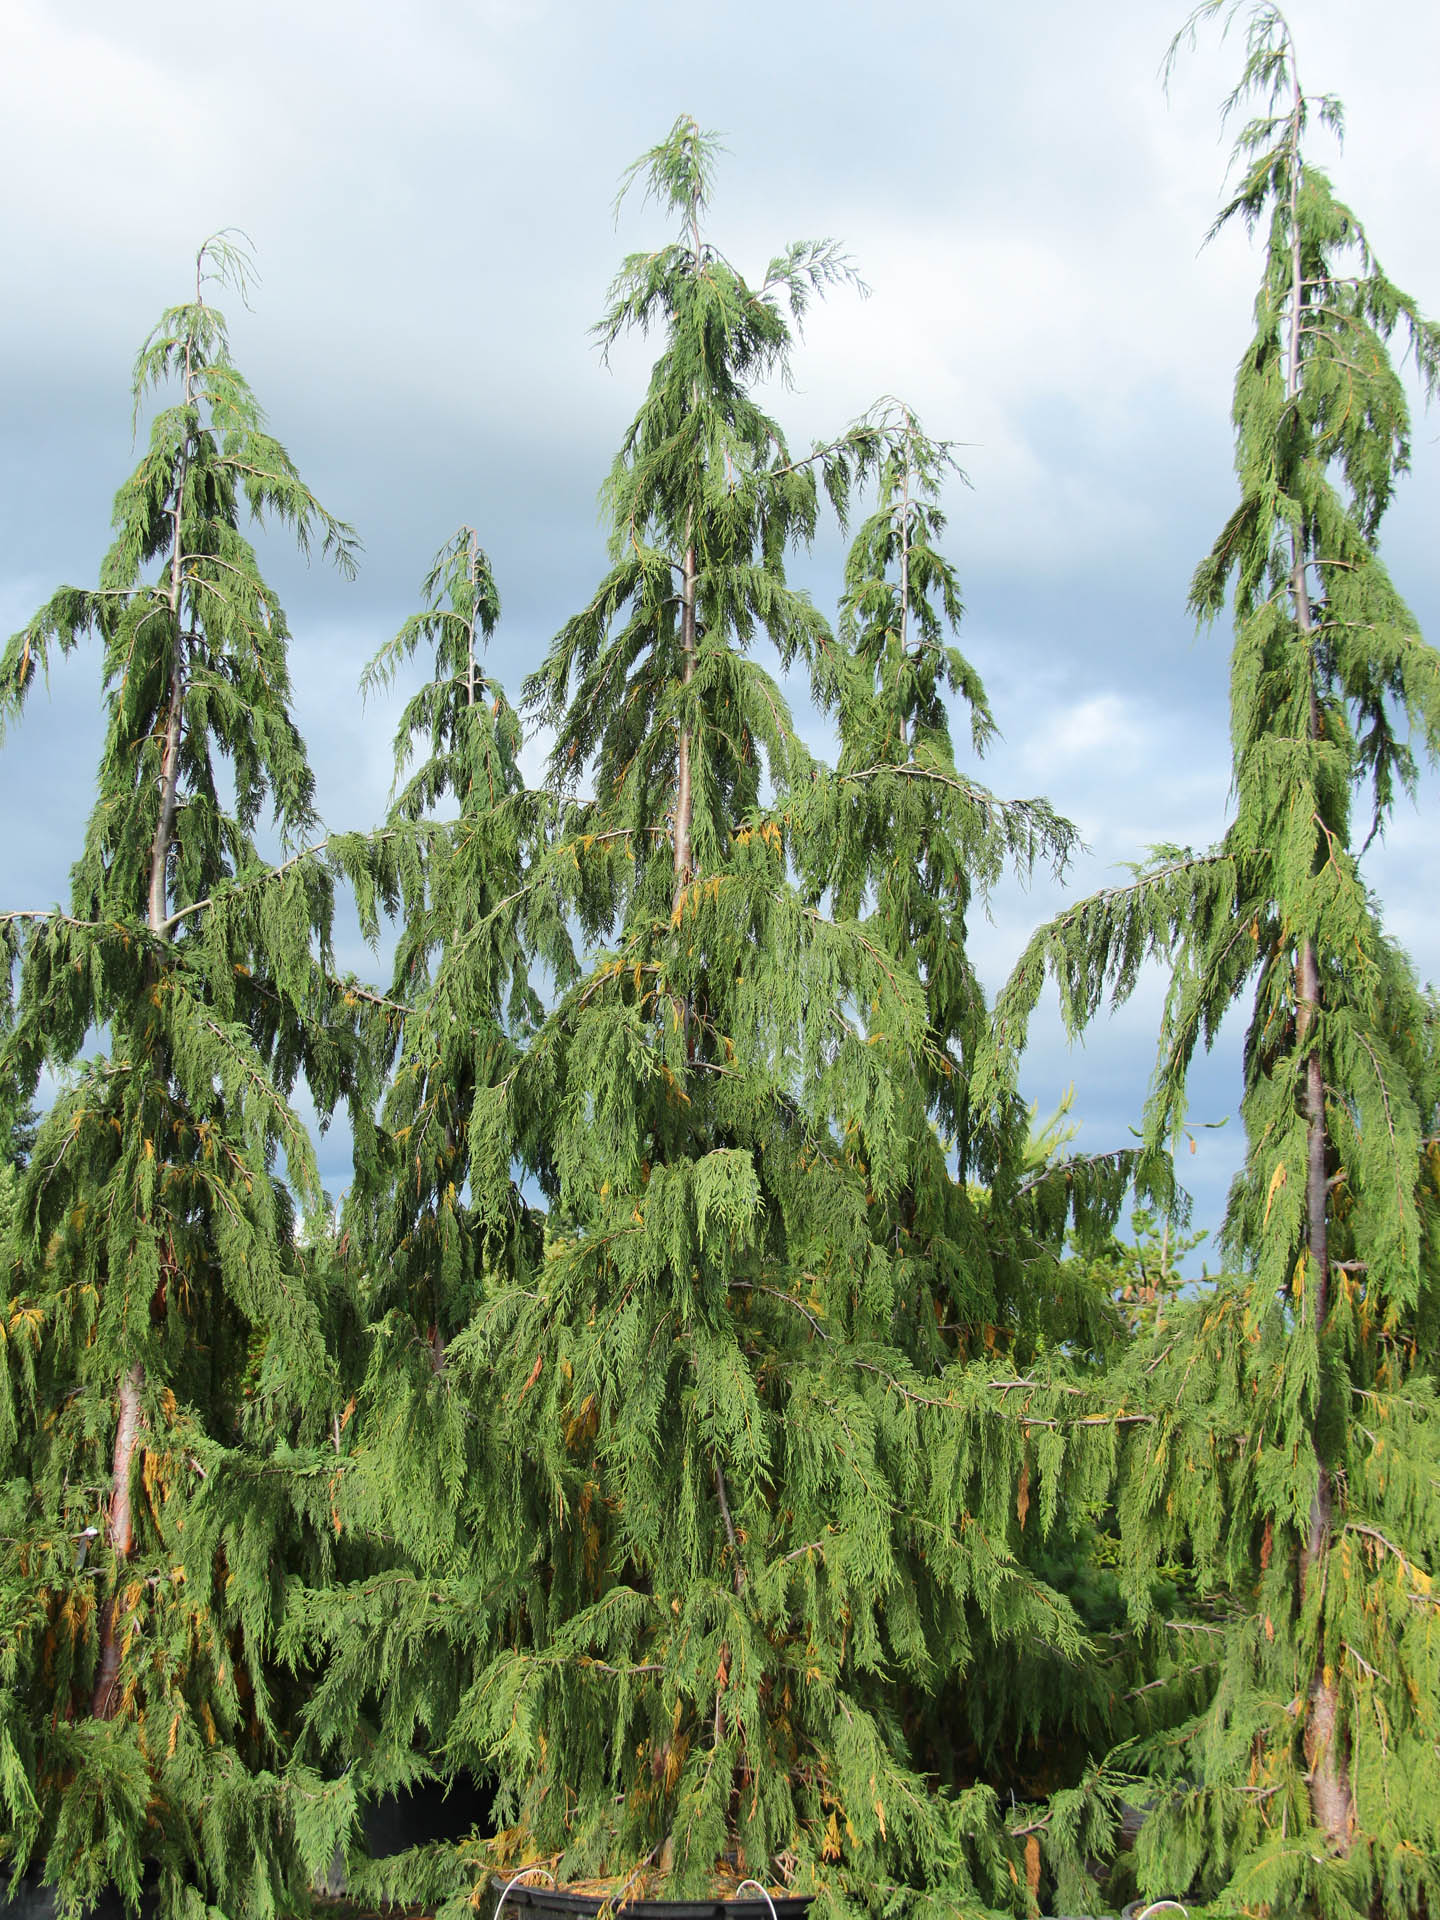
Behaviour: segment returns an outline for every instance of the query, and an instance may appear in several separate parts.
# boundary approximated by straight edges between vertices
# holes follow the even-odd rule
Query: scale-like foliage
[[[956,770],[946,708],[953,691],[971,707],[977,744],[991,728],[979,680],[944,637],[960,612],[936,495],[948,459],[893,405],[798,458],[754,388],[788,372],[791,317],[848,268],[832,245],[791,247],[751,286],[702,229],[714,146],[684,119],[634,173],[682,223],[676,242],[625,262],[598,337],[652,327],[662,348],[603,495],[612,523],[611,569],[526,686],[531,709],[554,733],[547,795],[521,793],[510,710],[474,660],[497,599],[472,534],[453,542],[379,670],[424,641],[437,665],[402,719],[400,748],[430,747],[396,807],[415,822],[447,791],[461,818],[432,832],[396,975],[405,1013],[394,1082],[355,1219],[384,1309],[341,1500],[344,1526],[385,1533],[390,1568],[300,1602],[296,1643],[324,1650],[325,1675],[306,1716],[317,1749],[352,1750],[360,1712],[376,1785],[425,1765],[495,1772],[502,1831],[487,1848],[394,1861],[351,1882],[386,1896],[467,1902],[479,1867],[551,1858],[569,1880],[601,1875],[687,1893],[747,1872],[842,1900],[1023,1906],[1042,1845],[1073,1890],[1083,1854],[1117,1818],[1114,1781],[1061,1768],[1070,1796],[1030,1821],[1001,1807],[1013,1743],[1071,1727],[1056,1678],[1087,1655],[1077,1614],[1036,1567],[1036,1545],[1100,1500],[1115,1458],[1116,1421],[1040,1350],[1089,1331],[1056,1257],[1080,1192],[1110,1221],[1124,1169],[1058,1170],[1026,1162],[1024,1110],[978,1129],[966,1093],[985,1008],[963,948],[967,904],[1011,859],[1064,858],[1071,832],[1042,802],[1007,807]],[[880,497],[850,560],[839,636],[784,573],[821,511],[874,481]],[[838,717],[843,760],[829,770],[800,741],[764,647]],[[927,1774],[942,1741],[965,1754],[946,1793]]]
[[[494,1636],[494,1606],[484,1601],[494,1554],[485,1537],[486,1490],[501,1467],[494,1457],[484,1399],[454,1361],[451,1347],[499,1280],[514,1280],[540,1261],[542,1221],[491,1148],[494,1108],[521,1065],[521,1046],[543,1016],[528,970],[538,944],[562,967],[569,936],[558,921],[559,948],[538,938],[544,910],[532,905],[527,945],[517,931],[540,819],[517,769],[520,723],[481,658],[499,615],[499,592],[475,531],[463,527],[441,550],[422,587],[423,604],[365,671],[366,688],[386,684],[421,647],[432,658],[432,676],[405,706],[396,738],[396,792],[386,830],[342,854],[348,871],[369,888],[368,903],[403,915],[390,994],[379,998],[371,1045],[393,1069],[378,1125],[357,1125],[356,1181],[343,1218],[343,1241],[361,1265],[360,1293],[370,1320],[367,1359],[345,1445],[337,1503],[342,1575],[326,1591],[296,1592],[290,1629],[297,1658],[323,1647],[324,1671],[306,1709],[307,1739],[350,1763],[364,1746],[358,1777],[372,1796],[435,1774],[475,1648]],[[431,813],[447,797],[459,806],[455,819],[437,823]],[[363,1885],[364,1860],[350,1860],[351,1890]],[[421,1888],[413,1865],[405,1883],[408,1898]]]
[[[0,1604],[5,1616],[0,1788],[9,1814],[3,1866],[39,1870],[72,1911],[110,1882],[133,1901],[150,1875],[167,1913],[274,1912],[327,1859],[352,1810],[348,1786],[281,1772],[289,1685],[272,1656],[287,1567],[323,1574],[329,1534],[323,1438],[334,1408],[327,1300],[297,1249],[291,1190],[319,1205],[313,1148],[289,1097],[302,1070],[323,1113],[360,1082],[350,1019],[323,972],[333,902],[329,873],[306,854],[271,869],[253,835],[266,814],[290,842],[313,827],[312,776],[289,710],[286,620],[241,529],[241,515],[277,519],[351,568],[354,539],[306,489],[230,358],[224,320],[202,297],[207,273],[244,282],[245,257],[222,236],[200,251],[195,299],[166,313],[137,360],[134,399],[174,382],[177,399],[154,414],[146,453],[115,499],[114,538],[95,590],[62,589],[10,643],[0,667],[5,714],[14,715],[50,656],[93,636],[103,649],[106,725],[95,805],[72,877],[72,908],[4,913],[7,986],[18,964],[19,995],[5,1031],[4,1078],[27,1090],[46,1066],[62,1080],[22,1174],[5,1247],[4,1368],[0,1372]]]
[[[938,491],[954,464],[949,447],[928,441],[908,407],[889,400],[867,416],[851,461],[853,478],[875,477],[878,499],[850,546],[841,611],[847,670],[837,703],[842,745],[837,771],[817,777],[794,802],[797,853],[813,893],[860,919],[867,937],[918,976],[925,998],[927,1036],[910,1075],[895,1085],[912,1106],[905,1130],[915,1149],[909,1184],[877,1236],[905,1249],[917,1284],[920,1318],[963,1323],[960,1352],[973,1351],[982,1328],[1018,1344],[1014,1358],[1026,1365],[1037,1341],[1057,1343],[1077,1335],[1079,1302],[1058,1297],[1065,1279],[1051,1257],[1069,1222],[1108,1229],[1126,1182],[1127,1155],[1053,1165],[1028,1153],[1029,1115],[1012,1099],[995,1112],[972,1104],[971,1083],[990,1024],[984,994],[966,949],[967,915],[1010,864],[1027,873],[1042,858],[1061,871],[1075,842],[1074,830],[1043,801],[1003,803],[958,767],[950,729],[950,697],[968,707],[972,746],[981,753],[996,729],[978,675],[950,639],[962,616],[958,582],[938,543],[946,525]]]
[[[1231,1191],[1222,1243],[1239,1276],[1164,1314],[1121,1378],[1156,1413],[1125,1461],[1120,1532],[1137,1621],[1148,1621],[1156,1556],[1186,1550],[1208,1607],[1210,1703],[1153,1742],[1158,1798],[1140,1843],[1141,1884],[1329,1914],[1410,1914],[1435,1904],[1440,1846],[1433,1569],[1440,1540],[1440,1439],[1434,1395],[1437,1085],[1432,1009],[1385,933],[1362,874],[1352,808],[1365,807],[1372,836],[1415,773],[1409,738],[1440,754],[1440,662],[1396,592],[1377,551],[1377,525],[1410,452],[1407,401],[1389,346],[1398,333],[1428,394],[1440,375],[1440,332],[1382,272],[1363,229],[1305,153],[1312,118],[1339,130],[1338,103],[1302,91],[1287,23],[1268,3],[1223,8],[1214,0],[1190,24],[1222,11],[1248,19],[1247,64],[1230,106],[1256,96],[1262,111],[1239,136],[1240,183],[1216,224],[1238,217],[1265,239],[1255,335],[1237,371],[1234,412],[1241,500],[1192,582],[1191,607],[1204,620],[1231,608],[1235,820],[1212,853],[1162,848],[1132,884],[1079,905],[1036,937],[1001,1001],[1002,1046],[1017,1047],[1047,967],[1055,973],[1072,1028],[1131,991],[1145,959],[1163,958],[1172,975],[1146,1127],[1155,1163],[1183,1124],[1188,1064],[1241,995],[1253,996],[1244,1055],[1245,1164]]]

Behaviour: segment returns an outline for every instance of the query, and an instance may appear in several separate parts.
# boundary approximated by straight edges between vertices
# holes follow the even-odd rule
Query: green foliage
[[[1054,972],[1071,1029],[1129,993],[1148,958],[1170,967],[1170,985],[1145,1132],[1152,1167],[1183,1128],[1187,1067],[1238,998],[1251,995],[1242,1105],[1248,1156],[1231,1192],[1220,1245],[1236,1273],[1142,1326],[1116,1385],[1155,1419],[1135,1430],[1122,1467],[1118,1538],[1136,1630],[1155,1624],[1153,1571],[1165,1557],[1186,1553],[1206,1617],[1173,1623],[1211,1640],[1214,1679],[1201,1710],[1156,1733],[1145,1751],[1157,1796],[1137,1853],[1142,1889],[1338,1915],[1416,1913],[1437,1896],[1434,1594],[1440,1452],[1434,1393],[1437,1084],[1433,1008],[1384,931],[1362,876],[1351,807],[1366,806],[1372,838],[1415,773],[1410,737],[1434,760],[1440,747],[1440,656],[1423,641],[1377,554],[1377,526],[1410,450],[1406,395],[1389,350],[1398,332],[1428,395],[1440,373],[1440,333],[1385,276],[1360,225],[1304,151],[1312,116],[1339,130],[1338,105],[1302,92],[1287,24],[1270,5],[1198,9],[1248,21],[1247,65],[1229,106],[1259,98],[1235,150],[1242,177],[1216,225],[1240,217],[1265,243],[1254,338],[1237,371],[1234,410],[1240,502],[1193,579],[1190,605],[1202,620],[1231,609],[1235,819],[1213,852],[1160,848],[1131,884],[1078,905],[1036,936],[999,1003],[1001,1050],[1017,1048],[1046,970]]]
[[[346,1219],[371,1274],[374,1343],[338,1501],[345,1536],[372,1541],[377,1564],[328,1590],[297,1594],[286,1633],[324,1675],[305,1710],[306,1753],[364,1754],[368,1790],[460,1766],[498,1776],[501,1831],[490,1844],[353,1868],[370,1895],[463,1904],[485,1868],[551,1858],[565,1879],[638,1876],[683,1894],[744,1871],[841,1901],[889,1905],[907,1887],[933,1902],[1024,1908],[1032,1830],[1004,1804],[1037,1773],[1005,1756],[1074,1731],[1056,1677],[1092,1662],[1080,1619],[1036,1567],[1047,1540],[1104,1497],[1117,1428],[1052,1347],[1114,1336],[1113,1310],[1061,1257],[1067,1226],[1109,1231],[1127,1175],[1123,1159],[1037,1165],[1020,1102],[977,1122],[966,1090],[987,1017],[964,941],[967,906],[1010,862],[1063,861],[1074,834],[1043,802],[1002,804],[956,767],[947,702],[960,695],[978,747],[994,728],[977,675],[947,638],[962,611],[937,497],[951,457],[890,401],[833,441],[796,457],[755,388],[788,375],[792,319],[846,268],[832,245],[787,249],[754,287],[704,233],[714,145],[683,119],[630,176],[682,222],[675,242],[625,261],[598,336],[653,329],[660,356],[602,495],[612,528],[610,570],[526,685],[528,705],[554,733],[546,792],[522,790],[515,716],[477,661],[499,600],[473,532],[442,549],[415,614],[368,672],[382,678],[423,645],[434,671],[401,719],[398,764],[422,755],[391,810],[394,859],[379,893],[403,901],[391,1086]],[[823,489],[838,508],[875,489],[848,562],[838,634],[786,577],[786,558],[816,530]],[[1079,1758],[1039,1784],[1069,1794],[1035,1829],[1067,1888],[1115,1814],[1112,1776],[1083,1780]],[[800,671],[841,732],[839,766],[818,763],[794,730],[776,669]]]
[[[55,1884],[65,1914],[153,1885],[167,1920],[296,1912],[341,1849],[353,1899],[466,1916],[494,1870],[542,1863],[565,1881],[686,1897],[756,1878],[840,1912],[1077,1911],[1135,1892],[1342,1920],[1408,1920],[1440,1900],[1437,1307],[1440,1026],[1363,881],[1363,851],[1440,742],[1440,668],[1378,558],[1378,527],[1411,444],[1399,343],[1429,393],[1440,376],[1440,333],[1382,273],[1363,229],[1305,154],[1310,120],[1340,130],[1338,103],[1302,92],[1287,24],[1272,6],[1208,0],[1191,18],[1247,22],[1238,184],[1221,212],[1263,240],[1255,334],[1235,380],[1238,505],[1191,583],[1196,617],[1233,616],[1234,820],[1210,851],[1168,847],[1035,935],[992,1013],[966,948],[971,915],[1007,871],[1065,870],[1075,833],[1043,800],[1001,801],[969,770],[996,732],[943,543],[955,455],[894,398],[802,453],[770,410],[810,302],[857,277],[834,241],[790,245],[752,283],[709,238],[717,143],[684,117],[623,178],[676,223],[668,243],[624,260],[595,337],[653,336],[658,358],[602,491],[609,566],[525,684],[523,706],[553,741],[543,789],[524,785],[521,718],[485,663],[501,597],[477,532],[460,526],[361,686],[425,674],[400,716],[389,818],[375,833],[321,837],[288,685],[289,630],[241,522],[274,520],[352,572],[356,540],[308,491],[234,365],[207,279],[247,288],[248,255],[224,234],[200,250],[194,299],[166,313],[135,363],[135,417],[163,389],[94,589],[61,588],[0,658],[0,720],[11,725],[54,655],[99,642],[107,731],[68,909],[1,911],[0,1068],[0,1867]],[[1076,1033],[1159,961],[1170,973],[1157,1066],[1136,1150],[1078,1154],[1067,1100],[1042,1127],[1016,1090],[1027,1026],[1048,975]],[[1193,1055],[1243,998],[1246,1155],[1219,1238],[1227,1272],[1181,1280],[1192,1236],[1172,1174]],[[465,1768],[497,1782],[498,1832],[371,1862],[358,1838],[366,1800]],[[369,936],[400,923],[389,989],[334,978],[330,928],[341,879]],[[834,626],[786,574],[829,507],[852,533]],[[336,1220],[295,1098],[302,1081],[324,1122],[348,1104],[356,1180]],[[836,731],[833,767],[799,737],[784,694],[793,675]],[[61,1088],[43,1119],[30,1104],[42,1072]]]
[[[480,659],[499,614],[498,589],[474,531],[463,527],[441,551],[421,588],[425,603],[366,669],[365,686],[383,685],[423,646],[433,663],[432,676],[405,706],[396,740],[397,792],[385,831],[344,857],[375,903],[403,915],[391,994],[368,998],[375,1017],[366,1034],[375,1056],[393,1066],[378,1126],[356,1116],[356,1180],[344,1214],[341,1244],[360,1265],[352,1286],[369,1328],[336,1491],[336,1530],[344,1537],[336,1578],[325,1591],[296,1589],[291,1599],[286,1645],[321,1676],[306,1705],[305,1738],[319,1754],[338,1749],[370,1794],[405,1788],[439,1769],[474,1638],[484,1647],[493,1634],[493,1552],[487,1549],[489,1488],[498,1472],[486,1401],[455,1365],[452,1346],[499,1277],[525,1272],[541,1258],[543,1226],[493,1149],[494,1111],[542,1014],[516,924],[535,836],[535,805],[518,775],[519,721]],[[423,1860],[405,1868],[407,1897],[431,1897]],[[459,805],[456,819],[437,824],[429,811],[447,796]],[[350,1859],[351,1888],[367,1886],[360,1857]],[[529,910],[537,930],[546,914],[538,903]]]
[[[312,1144],[289,1098],[302,1071],[323,1113],[365,1084],[349,1018],[326,977],[333,886],[325,866],[304,852],[270,868],[253,834],[265,814],[289,842],[313,829],[312,777],[288,708],[287,624],[240,527],[240,513],[279,520],[350,568],[354,539],[307,491],[230,358],[223,317],[202,298],[207,272],[243,281],[244,257],[222,236],[200,251],[195,300],[166,313],[136,362],[135,401],[174,381],[179,395],[152,418],[147,452],[115,499],[115,536],[94,590],[61,589],[8,647],[0,671],[6,711],[17,712],[49,656],[93,636],[102,646],[106,720],[96,803],[73,874],[71,910],[1,914],[8,986],[18,965],[19,993],[4,1029],[4,1080],[25,1094],[47,1066],[63,1081],[19,1177],[5,1243],[4,1362],[0,1375],[0,1607],[6,1618],[0,1785],[10,1817],[0,1851],[7,1869],[37,1868],[75,1912],[110,1882],[132,1901],[151,1874],[166,1913],[275,1912],[324,1864],[354,1810],[348,1787],[281,1772],[291,1685],[273,1658],[287,1565],[321,1578],[330,1552],[322,1446],[336,1392],[325,1297],[297,1247],[290,1190],[320,1201]]]

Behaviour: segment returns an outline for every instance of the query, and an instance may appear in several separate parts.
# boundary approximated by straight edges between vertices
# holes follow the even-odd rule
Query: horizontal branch
[[[1094,1413],[1060,1419],[1028,1414],[1010,1415],[1001,1406],[985,1409],[993,1417],[1012,1420],[1018,1427],[1051,1429],[1154,1424],[1155,1415],[1135,1413]],[[889,1388],[911,1403],[953,1413],[962,1410],[953,1396],[926,1395],[908,1386],[886,1367],[854,1355],[847,1355],[850,1364],[883,1380]],[[759,1282],[731,1280],[729,1289],[764,1293],[784,1303],[800,1315],[826,1344],[834,1344],[834,1339],[811,1310],[785,1291]],[[1048,1391],[1083,1397],[1084,1389],[1060,1383],[1047,1387],[1044,1383],[1020,1379],[988,1382],[991,1388],[1006,1393],[1013,1390]],[[813,1280],[818,1277],[808,1274],[803,1277]]]

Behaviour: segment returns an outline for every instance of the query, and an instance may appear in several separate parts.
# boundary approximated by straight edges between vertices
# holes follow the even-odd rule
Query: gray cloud
[[[1188,573],[1230,508],[1229,383],[1248,328],[1256,260],[1239,232],[1199,252],[1225,173],[1215,115],[1238,51],[1208,42],[1179,69],[1168,105],[1155,73],[1181,9],[1143,0],[1086,10],[1053,0],[1006,12],[965,0],[911,6],[746,0],[709,11],[629,0],[602,10],[571,0],[426,0],[403,10],[371,0],[247,0],[228,8],[10,0],[0,63],[0,160],[13,187],[0,221],[8,278],[0,343],[11,376],[0,399],[0,621],[11,631],[61,579],[89,579],[104,546],[111,492],[132,461],[126,380],[135,349],[165,303],[183,298],[197,241],[230,222],[254,235],[263,277],[251,314],[229,302],[237,355],[316,492],[366,539],[366,568],[352,587],[264,542],[264,559],[291,612],[297,704],[331,823],[362,826],[384,810],[396,700],[361,707],[351,691],[361,663],[406,613],[431,553],[463,518],[481,528],[507,605],[494,663],[513,690],[604,564],[594,494],[643,382],[649,353],[631,342],[602,370],[585,335],[621,253],[660,236],[653,209],[609,217],[617,174],[684,109],[727,135],[714,230],[742,267],[799,233],[842,235],[874,290],[818,309],[779,410],[796,440],[829,433],[886,390],[904,393],[934,432],[955,437],[975,490],[954,490],[951,544],[971,608],[965,643],[987,679],[1005,737],[984,772],[1000,792],[1043,792],[1077,820],[1092,850],[1071,871],[1070,893],[1110,882],[1151,840],[1218,836],[1228,787],[1224,634],[1195,638],[1183,608]],[[1346,96],[1350,144],[1333,168],[1392,274],[1440,312],[1440,267],[1427,238],[1440,182],[1429,91],[1440,53],[1440,14],[1413,0],[1363,20],[1344,0],[1297,0],[1294,17],[1310,81]],[[0,899],[33,903],[60,895],[86,810],[98,736],[93,658],[66,664],[0,753]],[[1039,1022],[1026,1080],[1045,1109],[1074,1078],[1087,1147],[1120,1140],[1143,1100],[1161,988],[1148,981],[1129,1010],[1070,1052],[1050,1011]],[[1405,807],[1369,869],[1422,973],[1440,975],[1434,834]],[[1390,517],[1386,555],[1423,624],[1440,629],[1437,426],[1421,421],[1414,474]],[[1001,889],[975,939],[987,979],[998,984],[1036,921],[1071,895],[1042,881]],[[1235,1124],[1200,1136],[1189,1170],[1201,1218],[1213,1222],[1240,1145]],[[1235,1022],[1195,1080],[1197,1120],[1234,1109],[1240,1036]],[[841,545],[828,533],[795,576],[833,607]],[[344,1184],[344,1140],[322,1148],[327,1179]]]

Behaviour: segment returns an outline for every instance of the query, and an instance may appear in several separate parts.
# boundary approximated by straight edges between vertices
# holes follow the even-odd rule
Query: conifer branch
[[[737,1595],[743,1593],[747,1584],[747,1576],[731,1512],[723,1468],[717,1454],[713,1460],[714,1479],[717,1497],[733,1561],[733,1579]]]
[[[1155,1415],[1143,1412],[1112,1412],[1078,1415],[1062,1419],[1022,1413],[1012,1416],[1002,1408],[988,1408],[987,1413],[1023,1428],[1052,1429],[1111,1426],[1116,1428],[1155,1425]],[[889,1368],[852,1352],[846,1352],[846,1363],[883,1381],[887,1389],[912,1404],[953,1414],[966,1412],[966,1404],[952,1393],[942,1398],[912,1388]],[[731,1279],[730,1290],[763,1293],[778,1300],[800,1315],[827,1346],[834,1338],[804,1303],[782,1290],[759,1282]],[[1083,1398],[1085,1390],[1065,1383],[1043,1383],[1031,1379],[987,1380],[984,1385],[1003,1394],[1022,1389],[1034,1393],[1053,1392]],[[819,1275],[805,1274],[806,1281],[819,1282]]]

